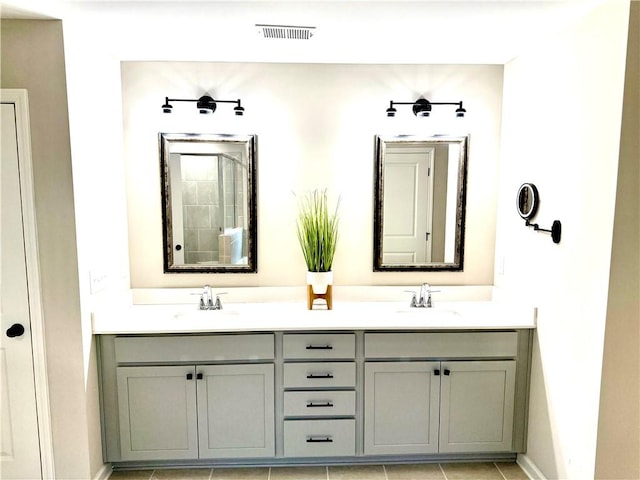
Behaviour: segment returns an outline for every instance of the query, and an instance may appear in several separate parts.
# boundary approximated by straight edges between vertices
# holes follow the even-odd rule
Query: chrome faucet
[[[410,304],[410,308],[432,308],[433,306],[432,298],[431,296],[432,292],[436,292],[438,290],[432,290],[428,283],[423,283],[420,288],[419,294],[420,295],[416,296],[416,292],[412,292],[413,294]]]
[[[202,292],[200,297],[199,306],[200,310],[221,310],[223,307],[218,293],[216,296],[214,301],[212,291],[210,285],[205,285]]]

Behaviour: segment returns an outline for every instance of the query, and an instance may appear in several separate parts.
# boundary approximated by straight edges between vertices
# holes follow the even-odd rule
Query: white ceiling
[[[316,63],[401,63],[504,64],[605,0],[493,0],[449,0],[379,1],[373,0],[311,1],[289,0],[274,2],[266,0],[242,1],[205,0],[185,2],[166,0],[0,0],[2,18],[63,18],[65,30],[73,24],[84,38],[93,38],[121,60],[228,61]],[[264,39],[258,33],[256,23],[315,26],[315,36],[309,40]]]

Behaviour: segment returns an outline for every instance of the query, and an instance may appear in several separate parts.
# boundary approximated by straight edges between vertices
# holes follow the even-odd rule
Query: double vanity
[[[125,308],[95,311],[94,328],[99,347],[104,457],[117,468],[138,465],[254,465],[351,463],[483,459],[511,459],[525,450],[527,407],[532,335],[535,327],[535,309],[486,300],[437,302],[433,308],[410,308],[408,302],[384,301],[337,301],[333,310],[306,310],[306,303],[285,301],[233,303],[230,295],[222,310],[199,310],[196,303],[134,304]]]

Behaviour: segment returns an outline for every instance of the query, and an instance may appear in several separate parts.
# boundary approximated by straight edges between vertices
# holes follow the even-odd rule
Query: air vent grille
[[[259,33],[263,38],[278,39],[308,40],[314,36],[315,27],[296,26],[284,25],[276,25],[256,24]]]

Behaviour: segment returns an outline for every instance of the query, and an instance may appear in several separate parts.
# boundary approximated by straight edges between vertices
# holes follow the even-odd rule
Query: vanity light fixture
[[[232,103],[236,105],[233,109],[236,116],[242,116],[244,113],[244,109],[241,105],[241,99],[233,100],[216,100],[208,95],[204,95],[197,99],[172,99],[168,97],[165,97],[165,104],[162,105],[162,111],[165,113],[172,113],[173,107],[170,102],[196,102],[196,107],[200,114],[209,114],[215,112],[218,103]]]
[[[457,117],[464,117],[466,111],[463,107],[463,102],[432,102],[422,97],[413,102],[396,102],[391,99],[389,107],[386,111],[388,117],[395,117],[397,110],[394,106],[397,105],[412,105],[412,109],[415,116],[422,117],[429,117],[434,105],[446,105],[457,106],[455,112]]]

